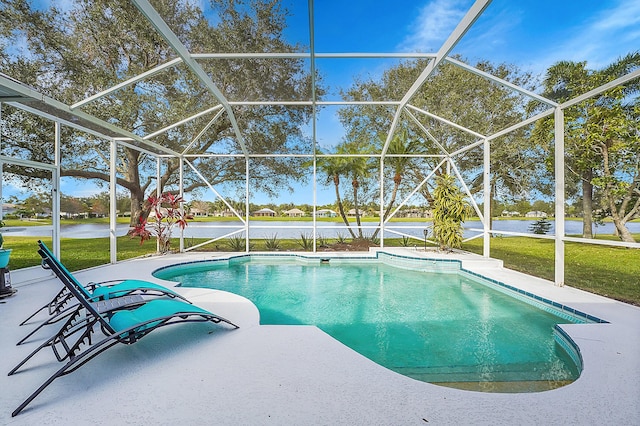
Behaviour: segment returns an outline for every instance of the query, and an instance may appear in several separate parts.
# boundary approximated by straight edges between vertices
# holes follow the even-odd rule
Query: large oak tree
[[[11,0],[0,4],[0,70],[47,95],[71,105],[175,58],[176,54],[129,1],[74,0],[69,9],[39,10],[26,0]],[[195,2],[186,0],[160,0],[152,3],[171,29],[192,53],[275,52],[301,51],[304,47],[289,44],[283,37],[287,13],[276,0],[233,1],[229,0],[211,0],[211,14],[205,16]],[[83,106],[83,110],[140,136],[144,136],[220,103],[184,64],[178,64]],[[309,100],[311,80],[303,61],[295,59],[267,60],[238,58],[201,60],[200,64],[229,101],[264,100]],[[288,108],[273,105],[237,107],[234,112],[249,152],[268,153],[298,152],[307,147],[300,126],[308,121],[310,108]],[[176,158],[163,159],[161,180],[155,180],[155,161],[146,154],[122,145],[118,153],[118,184],[131,192],[132,223],[142,214],[143,201],[147,195],[176,182],[179,162]],[[53,160],[52,127],[50,123],[17,109],[4,107],[3,154],[51,164]],[[180,152],[187,148],[194,153],[242,154],[239,143],[226,113],[217,119],[194,144],[195,137],[213,117],[214,112],[154,137],[152,141]],[[62,175],[109,182],[108,146],[95,136],[65,128],[62,140]],[[302,170],[283,157],[265,157],[250,160],[251,188],[272,192],[289,187],[289,180],[304,179]],[[212,185],[239,184],[244,181],[246,164],[242,157],[190,158]],[[187,168],[185,178],[187,192],[206,185]],[[23,176],[27,184],[34,182],[35,175]]]

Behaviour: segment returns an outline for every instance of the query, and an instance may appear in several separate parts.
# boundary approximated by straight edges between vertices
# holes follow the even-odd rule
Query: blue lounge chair
[[[40,254],[49,267],[55,272],[72,295],[79,302],[58,332],[37,348],[7,374],[13,375],[30,359],[43,348],[51,347],[58,361],[66,361],[65,365],[58,370],[12,412],[12,416],[16,416],[48,386],[57,378],[73,372],[107,349],[119,343],[133,344],[157,328],[167,325],[186,322],[208,322],[219,323],[224,322],[234,328],[239,328],[230,321],[192,304],[177,299],[152,299],[132,309],[110,309],[106,312],[100,312],[96,306],[101,303],[87,298],[82,289],[75,281],[68,278],[60,269],[56,261],[44,251],[40,249]],[[99,329],[106,337],[93,344],[93,335]],[[80,315],[81,311],[86,312],[86,321],[75,321],[76,315]],[[134,297],[137,295],[126,295],[121,297]]]
[[[189,301],[178,293],[166,287],[150,282],[139,280],[115,280],[98,283],[93,283],[83,286],[53,254],[42,241],[38,241],[41,252],[54,262],[57,266],[54,272],[61,279],[61,275],[72,281],[88,300],[96,301],[136,294],[148,296],[156,296],[181,299],[187,302]],[[60,292],[49,302],[40,308],[19,324],[24,325],[39,313],[47,309],[50,317],[40,324],[17,343],[19,345],[23,343],[44,326],[59,322],[74,311],[75,306],[70,306],[70,302],[74,300],[73,296],[64,285]],[[48,267],[43,259],[43,267]]]

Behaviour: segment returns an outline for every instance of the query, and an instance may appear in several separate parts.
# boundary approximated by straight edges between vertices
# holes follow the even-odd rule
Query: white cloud
[[[556,46],[540,61],[548,66],[560,60],[587,61],[589,68],[602,68],[613,62],[620,57],[640,48],[640,3],[636,0],[623,0],[613,7],[604,9],[589,20],[582,23],[581,27],[572,29],[567,41]]]
[[[409,33],[405,39],[399,44],[398,49],[402,51],[417,51],[428,52],[437,50],[455,28],[467,11],[470,2],[462,0],[433,0],[421,8],[419,14],[409,27]]]
[[[640,3],[636,0],[632,0],[630,1],[622,2],[615,8],[606,10],[597,17],[597,21],[592,26],[593,30],[606,32],[627,29],[637,29],[638,24],[640,24]]]

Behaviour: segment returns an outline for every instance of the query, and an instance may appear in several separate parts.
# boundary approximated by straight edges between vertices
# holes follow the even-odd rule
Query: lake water
[[[311,235],[313,231],[313,222],[269,221],[250,221],[250,238],[266,238],[276,235],[280,239],[300,238],[301,234]],[[216,238],[229,234],[242,228],[242,223],[238,222],[191,222],[184,231],[185,238]],[[61,226],[61,237],[66,238],[100,238],[109,236],[109,227],[105,224],[77,224]],[[399,233],[423,238],[423,231],[430,228],[431,222],[392,222],[385,227],[385,237],[397,237]],[[52,237],[52,226],[32,226],[30,227],[9,227],[2,229],[6,236],[29,236]],[[349,238],[349,233],[342,222],[317,222],[317,235],[327,238],[334,238],[339,235]],[[530,226],[535,220],[502,220],[493,222],[493,229],[501,231],[527,233]],[[582,232],[582,221],[565,221],[566,234],[579,236]],[[465,224],[465,237],[469,237],[480,233],[469,229],[480,229],[483,225],[478,221],[470,221]],[[613,233],[614,227],[612,223],[607,223],[602,226],[594,227],[594,232],[599,235]],[[363,222],[363,232],[365,236],[370,235],[375,231],[376,223],[370,222]],[[116,236],[125,236],[129,229],[128,225],[117,225]],[[633,222],[626,225],[632,233],[640,233],[640,222]],[[553,235],[555,226],[554,221],[550,221],[552,227],[547,235]],[[174,235],[179,237],[179,230],[175,229]]]

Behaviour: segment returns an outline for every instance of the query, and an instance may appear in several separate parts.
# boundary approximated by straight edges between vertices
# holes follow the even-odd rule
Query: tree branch
[[[65,169],[61,171],[61,176],[76,177],[81,178],[102,180],[108,183],[110,182],[110,175],[105,173],[99,172],[82,170],[72,169]],[[136,185],[133,183],[121,178],[117,178],[116,181],[117,184],[130,190],[136,189]]]

